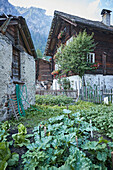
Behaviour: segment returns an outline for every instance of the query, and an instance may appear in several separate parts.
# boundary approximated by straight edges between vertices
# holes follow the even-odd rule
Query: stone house
[[[66,44],[70,41],[71,41],[73,36],[76,36],[81,31],[86,30],[88,34],[92,34],[93,31],[94,35],[94,40],[97,45],[96,46],[93,53],[88,54],[87,58],[93,63],[98,63],[98,67],[96,70],[88,71],[85,73],[85,77],[86,83],[88,83],[92,85],[96,84],[101,86],[101,87],[105,84],[108,89],[113,87],[113,27],[110,23],[110,15],[111,11],[109,10],[103,9],[101,13],[102,17],[102,21],[101,22],[97,21],[94,21],[83,18],[65,13],[57,11],[54,12],[54,17],[52,21],[51,27],[48,38],[45,51],[45,55],[47,56],[51,56],[53,59],[53,70],[57,68],[54,67],[54,57],[58,49],[60,48],[61,44]],[[74,75],[69,77],[70,80],[75,82],[73,88],[75,88],[75,84],[77,84],[77,88],[78,88],[80,79],[79,76]]]
[[[10,117],[12,112],[11,105],[9,105],[10,103],[10,97],[16,93],[15,88],[16,84],[20,84],[20,88],[25,87],[27,87],[27,100],[27,104],[26,101],[23,101],[25,108],[27,108],[29,104],[34,104],[35,102],[35,79],[36,81],[35,75],[36,77],[35,70],[35,60],[37,56],[35,50],[31,37],[28,27],[24,18],[20,16],[16,17],[11,15],[6,15],[4,14],[0,16],[0,121],[4,120]],[[23,93],[23,95],[26,95],[26,91],[24,88]]]

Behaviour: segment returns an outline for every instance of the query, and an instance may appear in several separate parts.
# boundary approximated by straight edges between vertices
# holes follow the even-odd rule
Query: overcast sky
[[[42,8],[46,10],[46,14],[49,15],[53,16],[54,12],[54,10],[56,10],[64,12],[78,16],[85,18],[94,20],[98,20],[101,21],[101,16],[100,14],[102,9],[108,9],[112,10],[111,17],[112,15],[111,19],[112,25],[113,23],[113,0],[9,0],[10,3],[16,6],[27,7],[31,7],[31,6],[39,8]]]

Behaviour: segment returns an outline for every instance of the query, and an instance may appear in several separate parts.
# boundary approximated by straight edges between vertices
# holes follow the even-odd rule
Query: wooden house
[[[68,43],[71,39],[71,37],[76,36],[81,31],[86,30],[88,34],[92,34],[93,31],[94,35],[94,40],[97,44],[95,49],[94,52],[89,54],[88,57],[91,62],[98,63],[98,68],[95,70],[86,72],[85,77],[86,82],[90,83],[91,84],[96,84],[100,83],[100,85],[106,84],[107,88],[113,88],[113,27],[110,23],[110,15],[111,11],[109,10],[103,9],[101,13],[102,17],[102,21],[101,22],[97,21],[94,21],[83,18],[65,13],[57,11],[54,12],[54,16],[49,34],[47,43],[45,51],[45,55],[50,56],[52,56],[53,60],[53,70],[55,69],[54,66],[54,56],[56,53],[58,48],[60,47],[61,43],[64,44]],[[74,79],[75,81],[75,77],[74,75]]]
[[[40,58],[39,57],[36,61],[36,80],[40,81],[41,82],[45,82],[46,81],[51,82],[52,80],[52,78],[51,71],[52,73],[51,69],[52,65],[51,62]]]
[[[11,15],[6,15],[4,14],[0,16],[0,121],[5,119],[9,117],[10,111],[9,112],[11,106],[9,106],[9,102],[15,100],[10,100],[11,96],[15,95],[15,88],[16,84],[19,84],[22,88],[24,84],[24,88],[25,87],[23,90],[23,95],[26,95],[25,89],[27,86],[27,100],[30,104],[34,104],[35,102],[35,79],[36,81],[35,75],[36,77],[35,70],[35,60],[37,57],[33,43],[29,29],[24,18],[20,16],[16,17]],[[27,109],[28,104],[24,101],[24,105]]]

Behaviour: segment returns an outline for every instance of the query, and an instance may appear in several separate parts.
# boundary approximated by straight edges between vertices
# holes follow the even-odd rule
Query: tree
[[[43,55],[40,49],[37,49],[37,52],[36,50],[38,58],[44,59],[48,61],[48,57]]]
[[[84,75],[87,70],[91,70],[93,69],[92,64],[87,61],[87,54],[94,51],[95,45],[93,37],[93,32],[92,35],[88,35],[86,31],[85,30],[82,32],[78,32],[80,33],[76,36],[78,37],[74,37],[72,42],[65,46],[62,45],[60,50],[57,51],[55,59],[56,59],[56,63],[59,65],[59,69],[63,70],[64,73],[71,71],[75,74],[77,74],[81,77],[84,76]]]
[[[37,49],[37,52],[36,50],[38,58],[43,58],[43,55],[41,51],[39,50],[41,49]]]

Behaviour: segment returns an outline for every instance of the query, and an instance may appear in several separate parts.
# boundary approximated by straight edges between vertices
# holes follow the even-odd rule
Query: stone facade
[[[34,103],[35,105],[35,62],[33,56],[31,56],[28,54],[24,52],[25,53],[21,53],[21,80],[25,83],[26,87],[23,90],[23,92],[26,99],[26,89],[25,89],[27,86],[27,100],[29,103],[33,105]],[[30,105],[28,103],[24,101],[25,105],[25,107]]]
[[[101,74],[95,74],[97,75],[89,74],[85,74],[84,76],[85,80],[85,84],[88,86],[89,85],[93,87],[95,85],[100,86],[101,89],[105,88],[111,90],[109,89],[113,89],[113,75],[107,75],[105,76]],[[82,85],[82,79],[78,76],[69,76],[71,77],[67,77],[69,78],[70,82],[73,82],[71,86],[73,89],[78,89],[79,91]]]
[[[4,35],[0,33],[0,121],[4,120],[10,117],[11,113],[9,116],[8,114],[8,110],[7,108],[8,102],[7,98],[8,94],[14,94],[15,92],[15,83],[14,85],[12,78],[11,80],[12,70],[12,42]],[[21,77],[20,81],[24,82],[24,85],[26,88],[27,86],[27,97],[28,95],[27,101],[24,101],[23,103],[26,109],[29,105],[28,103],[33,104],[35,104],[35,61],[33,57],[28,54],[24,52],[21,52],[20,54],[21,62],[21,66],[20,64],[21,70]],[[23,93],[25,97],[26,94],[26,91],[24,87],[23,89]],[[22,87],[23,85],[21,85],[21,89]]]
[[[102,90],[105,86],[106,89],[113,89],[113,75],[105,75],[105,76],[101,74],[95,74],[97,75],[89,74],[85,74],[85,80],[86,84],[88,84],[92,86],[94,86],[94,84],[97,85],[99,85]]]

